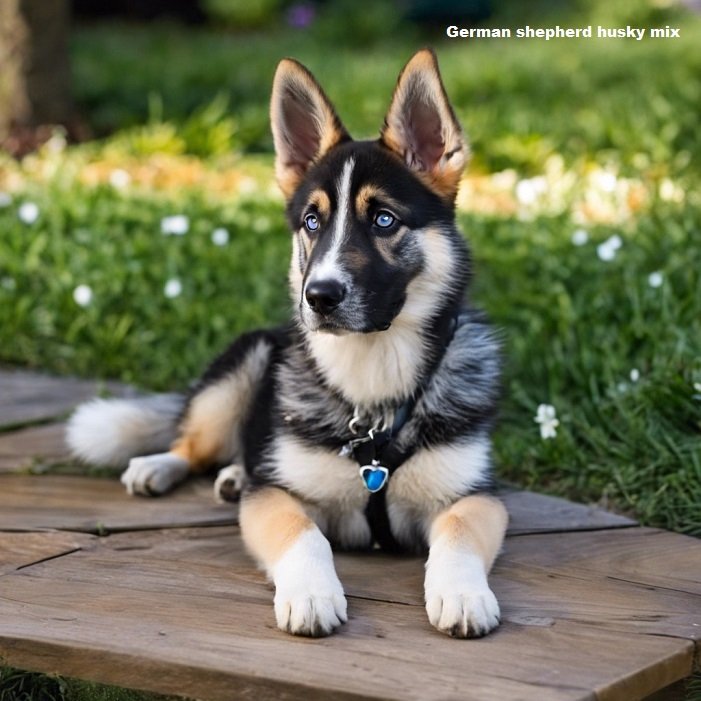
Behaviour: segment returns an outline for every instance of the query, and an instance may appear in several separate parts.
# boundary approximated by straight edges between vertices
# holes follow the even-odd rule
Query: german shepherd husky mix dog
[[[464,302],[471,268],[467,248],[455,224],[454,201],[469,149],[445,92],[434,53],[425,49],[413,56],[400,75],[378,141],[353,141],[312,74],[295,60],[282,59],[275,74],[271,108],[277,175],[293,236],[289,278],[296,317],[288,327],[245,334],[216,359],[188,396],[161,395],[141,400],[96,400],[79,408],[69,424],[68,439],[76,454],[87,461],[128,466],[121,479],[130,494],[162,495],[189,474],[227,465],[216,482],[221,492],[241,485],[240,523],[244,542],[275,584],[274,609],[278,627],[296,635],[327,636],[347,620],[347,603],[334,567],[331,544],[342,549],[428,550],[425,574],[425,601],[429,622],[441,631],[459,638],[484,636],[499,624],[499,606],[486,577],[501,546],[508,518],[502,503],[480,492],[489,485],[490,437],[498,397],[499,347],[485,319]]]

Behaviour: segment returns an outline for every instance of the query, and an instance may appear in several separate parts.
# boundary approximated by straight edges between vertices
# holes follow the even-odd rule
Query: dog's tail
[[[95,399],[80,405],[69,419],[66,431],[66,441],[74,456],[92,464],[125,468],[132,457],[167,451],[176,437],[179,420],[185,404],[185,396],[178,394],[159,394],[135,399]]]

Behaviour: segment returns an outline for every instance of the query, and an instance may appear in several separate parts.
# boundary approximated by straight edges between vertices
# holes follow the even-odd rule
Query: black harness
[[[411,455],[417,446],[406,446],[402,448],[398,445],[397,437],[402,428],[410,419],[416,403],[425,389],[452,340],[458,323],[458,314],[456,311],[443,325],[437,334],[442,340],[439,351],[418,391],[397,409],[391,427],[380,430],[369,429],[366,435],[352,440],[342,448],[341,455],[351,456],[359,465],[360,475],[370,493],[365,511],[365,515],[371,530],[373,544],[377,543],[383,550],[390,552],[399,552],[404,549],[395,538],[391,531],[386,501],[387,484],[394,473]]]

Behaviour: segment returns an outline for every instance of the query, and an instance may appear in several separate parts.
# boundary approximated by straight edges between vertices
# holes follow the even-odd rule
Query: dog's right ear
[[[276,176],[280,187],[287,200],[293,195],[309,167],[336,145],[350,138],[329,100],[310,72],[294,59],[284,59],[279,63],[274,77],[271,101],[271,123],[276,155]]]

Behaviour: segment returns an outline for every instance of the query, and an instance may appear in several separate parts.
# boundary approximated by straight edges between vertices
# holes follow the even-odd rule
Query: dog
[[[430,624],[459,639],[484,636],[499,624],[499,606],[486,577],[501,547],[507,524],[506,508],[490,494],[490,434],[498,408],[500,344],[485,318],[465,301],[471,270],[468,248],[455,223],[455,198],[469,149],[445,91],[434,52],[426,48],[415,54],[400,73],[378,141],[353,141],[313,74],[293,59],[281,60],[274,76],[271,105],[276,177],[286,200],[286,215],[293,234],[289,281],[295,312],[289,326],[244,334],[216,359],[188,395],[160,395],[140,400],[96,400],[80,407],[69,422],[68,441],[77,456],[92,462],[128,466],[121,479],[130,494],[164,494],[191,473],[225,465],[216,482],[220,494],[241,489],[240,524],[244,543],[275,584],[274,611],[278,627],[292,635],[325,636],[348,620],[344,590],[334,568],[332,548],[428,551],[425,573],[425,603]]]

